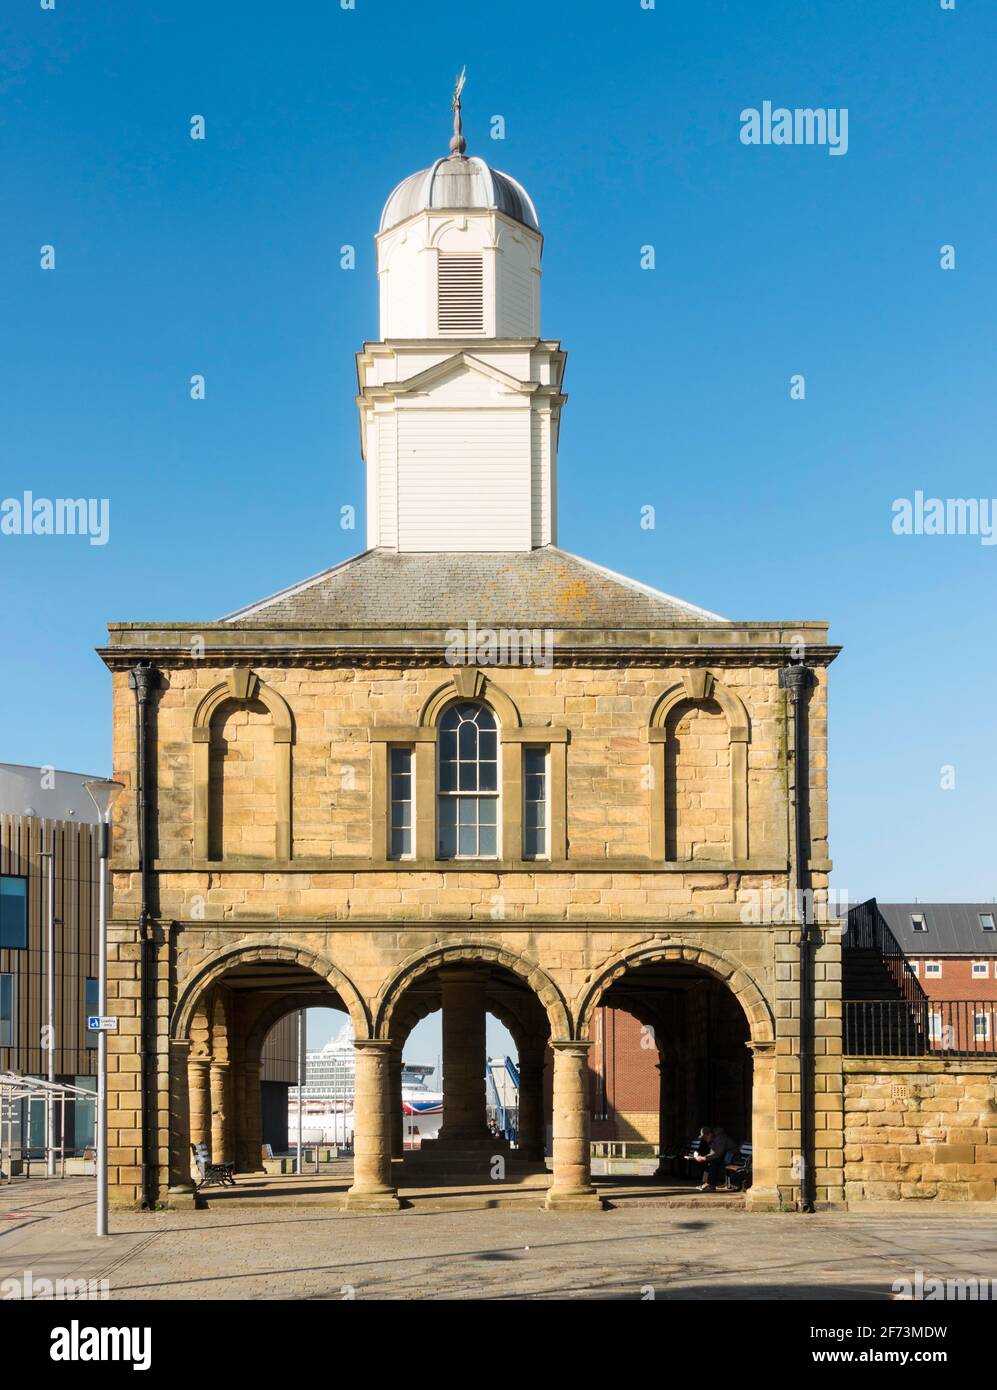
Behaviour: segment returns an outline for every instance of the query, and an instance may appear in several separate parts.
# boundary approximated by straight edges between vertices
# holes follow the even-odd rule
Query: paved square
[[[385,1216],[341,1212],[332,1207],[228,1201],[199,1212],[112,1213],[112,1236],[102,1243],[93,1235],[93,1181],[69,1178],[62,1182],[31,1181],[0,1190],[0,1277],[108,1279],[110,1299],[520,1299],[531,1298],[638,1299],[652,1292],[657,1299],[891,1299],[893,1280],[913,1277],[917,1269],[937,1278],[997,1277],[997,1225],[992,1208],[938,1207],[911,1212],[909,1206],[810,1216],[623,1204],[600,1215],[543,1212],[531,1203],[495,1209],[473,1201],[460,1211],[419,1207]]]

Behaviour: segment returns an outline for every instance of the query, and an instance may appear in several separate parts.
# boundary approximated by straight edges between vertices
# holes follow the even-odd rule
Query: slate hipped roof
[[[710,626],[728,623],[727,619],[552,546],[519,552],[398,552],[382,548],[370,550],[220,619],[225,624],[275,627],[442,627],[467,625],[553,628],[650,629],[688,624]]]

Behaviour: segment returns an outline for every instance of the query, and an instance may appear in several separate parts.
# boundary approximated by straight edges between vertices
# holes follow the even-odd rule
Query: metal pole
[[[302,1171],[302,1096],[304,1065],[304,1028],[305,1010],[299,1010],[298,1017],[298,1055],[297,1078],[297,1126],[296,1159],[295,1172],[300,1175]]]
[[[55,828],[53,824],[49,832],[49,848],[38,856],[46,861],[46,1015],[45,1048],[47,1056],[47,1079],[51,1085],[55,1080],[55,983],[54,938],[54,858]],[[48,1092],[45,1101],[46,1172],[48,1177],[55,1177],[55,1115],[53,1094]]]
[[[98,1032],[98,1081],[97,1104],[97,1192],[96,1233],[98,1237],[107,1237],[108,1231],[107,1079],[107,1035],[103,1026]],[[99,857],[99,897],[98,902],[99,942],[98,1011],[102,1018],[107,1014],[107,868],[109,827],[106,819],[100,826]]]

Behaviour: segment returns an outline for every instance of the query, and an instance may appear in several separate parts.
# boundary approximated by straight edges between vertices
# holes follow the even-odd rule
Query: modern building
[[[54,1080],[88,1091],[96,1091],[96,1035],[87,1030],[87,1017],[97,1010],[97,811],[83,785],[87,775],[40,767],[0,764],[0,1071],[47,1079],[50,1073],[49,1037],[53,1044],[51,1060]],[[94,1141],[94,1104],[75,1098],[66,1102],[64,1137],[59,1129],[63,1107],[54,1109],[54,1142],[69,1155],[80,1154]],[[21,1152],[26,1156],[41,1156],[45,1149],[45,1102],[40,1100],[21,1103],[17,1117]],[[49,890],[51,873],[54,1005],[51,1036],[49,1032],[48,982]]]
[[[98,1004],[98,814],[84,784],[89,775],[46,768],[0,763],[0,1071],[47,1079],[49,1075],[48,946],[49,866],[51,862],[54,1010],[52,1065],[56,1082],[96,1093],[97,1035],[86,1027]],[[278,1023],[268,1039],[262,1057],[263,1113],[284,1117],[283,1148],[286,1144],[287,1089],[294,1077],[293,1062],[286,1059],[286,1026]],[[66,1100],[65,1155],[78,1157],[94,1142],[95,1104],[75,1097]],[[22,1102],[15,1117],[21,1154],[40,1158],[45,1148],[45,1101]],[[61,1105],[54,1107],[55,1144],[62,1148]],[[267,1138],[281,1144],[281,1130],[269,1124]]]

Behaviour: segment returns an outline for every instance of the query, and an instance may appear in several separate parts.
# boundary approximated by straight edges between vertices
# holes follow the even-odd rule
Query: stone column
[[[393,1046],[389,1058],[389,1074],[391,1117],[391,1157],[401,1159],[404,1155],[405,1118],[402,1107],[402,1058],[400,1048]]]
[[[485,1082],[486,1045],[485,1030],[486,1015],[485,996],[486,975],[483,971],[454,966],[440,971],[442,995],[443,1119],[437,1145],[460,1147],[470,1144],[495,1142],[487,1129]]]
[[[662,1179],[669,1176],[670,1165],[665,1162],[664,1155],[669,1143],[669,1119],[668,1115],[669,1083],[668,1066],[663,1057],[656,1065],[659,1079],[658,1092],[658,1138],[659,1160],[655,1176]]]
[[[230,1138],[229,1109],[229,1095],[230,1073],[228,1063],[212,1061],[210,1065],[211,1155],[212,1162],[221,1163],[232,1161]]]
[[[521,1053],[519,1060],[519,1127],[518,1144],[519,1152],[528,1162],[543,1163],[545,1151],[544,1101],[543,1085],[544,1073],[544,1058],[542,1053]]]
[[[205,1143],[210,1149],[212,1138],[211,1129],[210,1058],[189,1056],[187,1062],[187,1069],[190,1117],[190,1142],[194,1144]]]
[[[241,1120],[242,1152],[238,1160],[241,1171],[255,1173],[263,1171],[262,1150],[262,1127],[261,1062],[245,1062],[242,1067],[242,1107]]]
[[[356,1060],[355,1091],[354,1180],[344,1202],[345,1208],[376,1211],[397,1209],[400,1204],[391,1179],[390,1054],[392,1045],[389,1041],[358,1039],[354,1043]]]
[[[547,1194],[546,1205],[548,1209],[583,1210],[601,1210],[603,1205],[591,1183],[589,1129],[588,1064],[591,1041],[551,1041],[554,1053],[553,1120],[553,1183]]]

